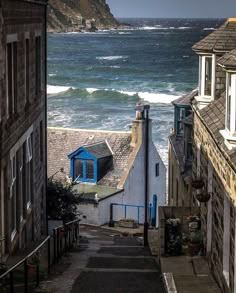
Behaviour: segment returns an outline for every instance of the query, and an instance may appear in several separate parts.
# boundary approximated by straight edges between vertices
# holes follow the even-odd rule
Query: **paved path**
[[[82,238],[79,247],[75,247],[71,253],[63,261],[62,266],[64,270],[52,280],[44,284],[44,288],[48,290],[47,292],[70,293],[68,292],[77,293],[144,293],[161,293],[165,292],[160,276],[160,270],[156,263],[155,258],[151,256],[148,249],[143,247],[139,241],[134,237],[123,237],[115,232],[99,228],[85,226],[81,226],[81,234]]]

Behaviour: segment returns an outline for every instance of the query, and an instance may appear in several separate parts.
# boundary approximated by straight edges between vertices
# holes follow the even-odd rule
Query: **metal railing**
[[[58,262],[65,252],[70,250],[73,246],[73,244],[78,242],[79,238],[79,225],[80,219],[75,220],[60,226],[53,229],[53,237],[48,236],[42,243],[23,259],[0,276],[0,292],[7,292],[14,293],[23,292],[25,293],[32,292],[33,288],[38,287],[41,279],[45,277],[45,273],[48,275],[50,272],[51,265],[58,263]],[[46,244],[47,246],[45,250]]]
[[[47,273],[50,274],[50,264],[51,266],[50,259],[51,259],[50,254],[50,236],[48,236],[41,244],[23,259],[0,276],[0,292],[12,292],[10,293],[18,292],[25,292],[25,293],[29,292],[30,288],[33,286],[38,287],[40,280],[40,269],[44,266],[40,264],[41,259],[40,252],[44,247],[47,243],[47,255],[46,259]]]
[[[79,225],[80,219],[75,219],[77,220],[72,221],[60,226],[53,229],[53,251],[54,255],[53,260],[54,260],[54,264],[58,262],[62,255],[72,247],[75,242],[76,244],[79,239]]]
[[[140,205],[123,204],[113,203],[111,203],[110,206],[110,221],[111,221],[115,220],[113,218],[114,210],[114,206],[119,206],[124,208],[124,219],[128,218],[127,217],[127,209],[129,208],[133,208],[137,209],[137,218],[136,218],[138,223],[140,223],[140,209],[144,209],[144,206]]]

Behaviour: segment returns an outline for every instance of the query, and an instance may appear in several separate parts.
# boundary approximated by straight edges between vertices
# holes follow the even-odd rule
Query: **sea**
[[[174,115],[172,101],[198,87],[198,57],[191,49],[192,45],[219,27],[226,20],[222,19],[142,19],[119,19],[119,21],[131,25],[123,29],[102,30],[92,33],[48,33],[48,83],[47,87],[48,101],[48,126],[59,127],[91,129],[129,131],[132,121],[135,117],[135,106],[138,101],[150,105],[150,116],[153,128],[153,140],[165,164],[167,164],[168,148],[168,136],[173,126]]]

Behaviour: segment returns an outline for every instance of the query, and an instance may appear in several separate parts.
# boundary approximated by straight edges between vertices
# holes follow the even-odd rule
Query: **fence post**
[[[39,273],[39,264],[37,264],[36,269],[36,287],[40,286],[39,285],[39,276],[40,278]]]
[[[60,238],[59,240],[60,235],[60,231],[58,230],[60,230],[58,227],[57,232],[57,239],[56,237],[57,241],[57,262],[59,259],[59,249],[60,249],[59,245],[60,243],[59,242]]]
[[[10,274],[10,292],[13,293],[14,293],[14,286],[13,273],[11,270],[9,274]]]
[[[53,256],[54,260],[53,258],[53,263],[56,264],[56,258],[57,260],[56,251],[57,247],[56,246],[56,229],[53,229]]]
[[[27,259],[25,259],[24,264],[24,279],[25,293],[28,293],[28,268]]]
[[[51,256],[51,252],[50,248],[51,250],[51,245],[50,244],[51,238],[49,238],[48,241],[48,276],[50,273],[50,267],[51,263],[50,262]]]

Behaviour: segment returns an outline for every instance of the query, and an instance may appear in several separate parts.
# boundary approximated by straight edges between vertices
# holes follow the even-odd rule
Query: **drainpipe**
[[[44,24],[45,42],[45,53],[44,51],[45,58],[44,62],[45,62],[45,101],[45,171],[46,195],[45,204],[46,212],[46,232],[47,236],[49,234],[48,227],[48,213],[47,209],[48,191],[47,183],[48,178],[47,167],[47,128],[47,10],[48,0],[46,0],[45,7],[45,15],[44,20],[45,20]]]
[[[148,225],[149,227],[148,220],[148,187],[149,181],[148,183],[149,158],[149,113],[150,105],[145,105],[144,108],[146,114],[145,117],[145,127],[146,125],[145,133],[146,131],[145,140],[145,213],[144,232],[144,246],[148,246]]]
[[[148,225],[149,227],[148,220],[148,188],[149,180],[148,182],[149,158],[149,113],[150,105],[136,105],[135,110],[141,112],[145,111],[145,157],[144,161],[145,177],[145,198],[144,203],[145,201],[144,208],[145,212],[144,229],[144,246],[148,246]]]

